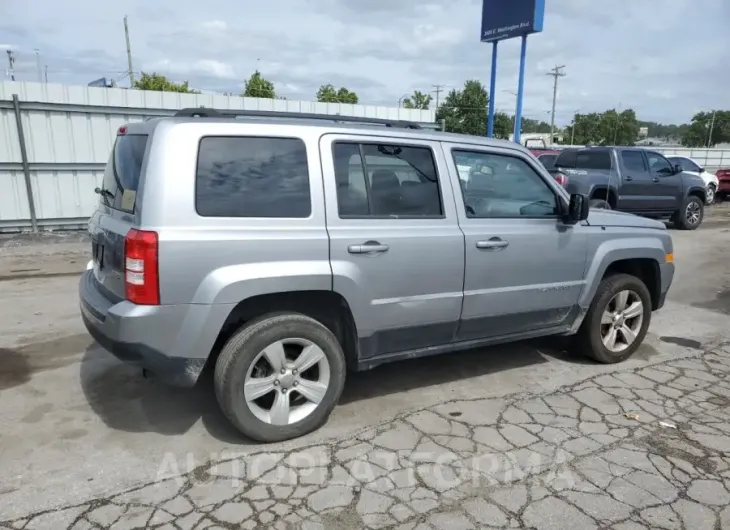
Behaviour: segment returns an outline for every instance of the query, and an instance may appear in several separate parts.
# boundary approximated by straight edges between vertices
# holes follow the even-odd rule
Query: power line
[[[550,72],[546,74],[554,77],[554,83],[552,104],[551,127],[551,143],[554,132],[555,112],[557,94],[558,78],[563,77],[567,75],[561,71],[566,65],[556,65]]]

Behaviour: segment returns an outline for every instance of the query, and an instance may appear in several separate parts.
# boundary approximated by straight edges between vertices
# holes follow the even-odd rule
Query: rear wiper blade
[[[115,195],[108,190],[97,187],[94,190],[95,193],[102,196],[102,198],[104,198],[106,203],[108,204],[110,203],[106,200],[110,198],[113,200]]]

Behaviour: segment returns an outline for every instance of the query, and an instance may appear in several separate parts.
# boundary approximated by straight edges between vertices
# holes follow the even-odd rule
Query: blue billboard
[[[492,42],[530,34],[542,31],[545,5],[545,0],[483,0],[481,35],[481,42]]]

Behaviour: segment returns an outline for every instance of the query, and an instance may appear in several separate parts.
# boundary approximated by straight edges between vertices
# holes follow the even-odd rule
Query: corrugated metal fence
[[[142,121],[147,118],[172,115],[178,109],[204,106],[209,108],[281,111],[406,120],[434,124],[434,111],[362,105],[352,105],[200,94],[185,94],[25,82],[0,82],[0,232],[27,230],[33,227],[33,216],[39,229],[82,228],[96,207],[98,199],[93,190],[100,185],[104,167],[118,129],[123,123]],[[18,120],[21,125],[24,142],[20,142]],[[27,157],[20,152],[24,144]]]

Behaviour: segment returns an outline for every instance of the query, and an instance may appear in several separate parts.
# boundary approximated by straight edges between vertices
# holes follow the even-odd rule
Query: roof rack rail
[[[202,107],[198,108],[185,108],[177,111],[173,117],[225,118],[234,118],[239,116],[246,117],[259,117],[286,118],[329,121],[348,123],[361,123],[403,128],[412,129],[422,129],[423,127],[419,124],[411,121],[349,116],[308,113],[249,110],[220,110],[209,108]]]

